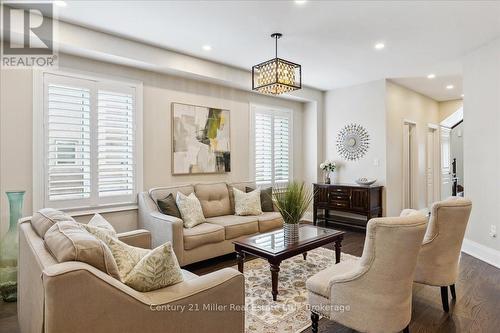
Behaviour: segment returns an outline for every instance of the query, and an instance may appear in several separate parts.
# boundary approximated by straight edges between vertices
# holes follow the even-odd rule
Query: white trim
[[[61,70],[35,69],[33,72],[33,197],[33,210],[36,211],[42,208],[46,205],[45,191],[45,179],[46,169],[44,151],[45,153],[45,118],[45,112],[44,79],[46,75],[52,75],[74,79],[92,81],[99,85],[109,85],[128,86],[134,90],[135,115],[135,138],[136,142],[134,151],[135,157],[135,184],[134,192],[131,196],[132,200],[126,200],[126,202],[112,202],[107,198],[94,202],[89,201],[89,205],[83,206],[67,207],[61,207],[66,211],[81,215],[80,212],[103,210],[103,212],[114,211],[129,210],[137,204],[137,194],[143,190],[143,83],[140,81],[108,76],[89,72],[87,73],[75,70]],[[96,142],[97,136],[92,134],[93,146],[97,146]],[[97,105],[96,100],[98,95],[90,96],[95,101],[90,105]],[[91,199],[97,198],[95,192],[99,190],[95,187]],[[95,180],[97,170],[94,165],[93,169],[94,171],[92,176]],[[123,198],[115,197],[115,200],[123,200]]]
[[[468,239],[464,239],[462,246],[462,252],[466,253],[478,259],[494,266],[500,269],[500,251],[496,250],[473,241]]]
[[[80,216],[92,215],[97,213],[101,214],[106,213],[116,212],[127,211],[138,210],[138,205],[128,205],[104,207],[100,207],[93,209],[86,209],[70,210],[66,210],[64,211],[73,217]]]

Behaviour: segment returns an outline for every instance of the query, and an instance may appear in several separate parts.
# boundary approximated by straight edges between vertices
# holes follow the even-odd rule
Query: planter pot
[[[299,238],[299,223],[293,223],[295,224],[288,223],[284,223],[284,236],[285,244],[292,244],[298,242]]]
[[[18,231],[17,225],[22,213],[24,191],[16,191],[14,192],[6,192],[9,201],[10,213],[10,220],[8,232],[3,237],[0,241],[0,294],[4,301],[9,302],[14,302],[17,298],[17,282]]]

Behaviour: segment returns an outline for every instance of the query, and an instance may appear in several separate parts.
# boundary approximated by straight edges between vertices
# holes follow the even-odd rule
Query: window
[[[137,97],[142,91],[141,85],[71,75],[43,72],[39,80],[43,81],[43,91],[34,100],[43,106],[42,117],[35,115],[35,129],[44,128],[35,138],[39,143],[35,142],[34,148],[41,151],[35,153],[35,178],[34,189],[43,193],[43,198],[38,199],[37,206],[51,207],[63,209],[75,209],[136,203],[136,193],[141,187],[142,156],[140,150],[141,135],[140,126],[140,105],[137,101]],[[36,186],[37,181],[40,188]]]
[[[292,112],[288,110],[277,110],[272,108],[259,106],[252,106],[252,131],[253,151],[252,168],[254,172],[254,178],[259,185],[275,185],[286,184],[292,177],[291,163],[292,159],[291,153],[292,141]]]

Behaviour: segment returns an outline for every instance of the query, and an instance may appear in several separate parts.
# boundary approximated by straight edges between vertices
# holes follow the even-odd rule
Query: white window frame
[[[292,181],[294,177],[294,156],[293,152],[294,140],[294,111],[291,109],[259,104],[249,104],[250,111],[249,113],[250,117],[249,121],[250,127],[249,136],[250,146],[250,179],[256,180],[255,169],[255,113],[265,113],[273,116],[278,115],[288,117],[289,121],[289,173],[288,182]],[[276,185],[274,179],[274,126],[272,126],[273,154],[272,167],[272,178],[270,186],[274,187]]]
[[[98,212],[108,212],[137,209],[137,194],[143,190],[143,83],[138,81],[75,71],[35,69],[33,73],[33,211],[38,210],[49,205],[48,197],[46,191],[46,150],[45,139],[46,109],[45,105],[46,101],[44,81],[46,75],[55,75],[64,78],[96,81],[103,85],[135,90],[134,130],[135,134],[134,156],[135,166],[134,171],[135,185],[133,193],[133,200],[118,197],[110,198],[105,197],[101,198],[95,195],[97,189],[93,189],[92,200],[81,199],[81,204],[71,205],[62,204],[56,208],[66,211],[75,216]],[[91,138],[92,146],[96,147],[98,137],[94,134]],[[98,170],[92,170],[91,179],[95,179]],[[97,116],[94,111],[90,118]],[[97,99],[97,96],[91,96],[91,99]],[[91,155],[95,153],[91,149]]]

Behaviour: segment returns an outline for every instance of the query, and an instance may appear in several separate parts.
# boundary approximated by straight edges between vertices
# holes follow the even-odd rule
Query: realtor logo
[[[53,3],[5,2],[2,5],[2,45],[1,62],[2,66],[15,67],[54,67],[57,57],[55,54],[53,45],[54,29],[52,17],[53,17]]]

